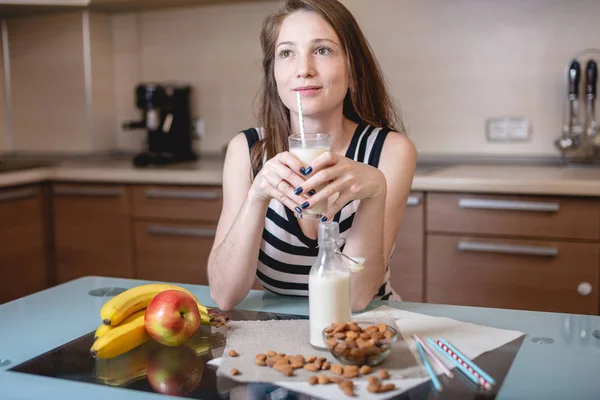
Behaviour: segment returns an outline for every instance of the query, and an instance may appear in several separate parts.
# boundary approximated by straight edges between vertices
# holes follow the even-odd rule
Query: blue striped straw
[[[433,370],[423,350],[422,346],[420,342],[416,341],[416,346],[423,362],[432,380],[434,386],[436,390],[440,392],[444,390],[441,384]]]
[[[431,338],[427,337],[427,342],[445,357],[454,365],[458,368],[471,380],[477,385],[480,383],[478,379],[461,364],[447,353],[435,342]]]
[[[486,380],[493,385],[496,383],[494,379],[480,368],[473,362],[455,347],[443,338],[438,339],[444,344],[458,356],[467,364],[474,370],[478,373]]]

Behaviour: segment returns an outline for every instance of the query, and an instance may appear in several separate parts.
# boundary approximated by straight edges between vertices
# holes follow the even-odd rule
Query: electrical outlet
[[[506,141],[508,137],[507,122],[505,118],[490,118],[486,120],[486,137],[488,141],[493,142]]]
[[[530,136],[530,131],[529,122],[527,118],[523,117],[514,117],[507,120],[507,127],[508,139],[511,141],[525,141],[529,140]]]

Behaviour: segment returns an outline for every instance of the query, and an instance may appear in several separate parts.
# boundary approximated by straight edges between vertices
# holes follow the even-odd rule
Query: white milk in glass
[[[316,158],[325,152],[329,151],[330,147],[330,139],[329,135],[323,134],[305,134],[303,138],[299,135],[291,135],[289,138],[289,151],[297,157],[302,163],[304,168],[308,168]],[[315,204],[311,204],[311,208],[302,211],[303,216],[314,216],[315,218],[319,218],[327,211],[327,199]],[[314,191],[319,191],[323,187],[317,187]],[[306,198],[310,203],[310,196]],[[309,178],[311,174],[306,177]]]
[[[351,288],[350,271],[345,262],[335,251],[339,240],[339,224],[334,221],[329,222],[320,222],[318,234],[319,248],[319,254],[315,263],[312,267],[309,274],[309,308],[310,342],[312,346],[319,348],[327,348],[322,335],[323,330],[333,323],[351,321]]]

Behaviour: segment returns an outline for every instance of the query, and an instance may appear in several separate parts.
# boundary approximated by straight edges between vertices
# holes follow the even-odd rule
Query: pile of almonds
[[[386,324],[382,323],[375,325],[371,325],[363,329],[355,322],[348,323],[335,323],[325,330],[326,342],[329,348],[334,355],[341,358],[345,361],[356,365],[368,364],[375,360],[381,353],[390,350],[390,345],[389,340],[394,336],[394,332]]]
[[[329,374],[322,372],[317,375],[313,375],[308,379],[309,384],[314,385],[338,384],[339,388],[348,396],[355,396],[354,389],[354,383],[350,379],[356,378],[361,375],[367,375],[373,373],[373,369],[367,365],[360,366],[350,365],[332,364],[324,357],[296,355],[288,355],[270,350],[265,354],[260,353],[255,355],[255,365],[272,368],[288,376],[294,376],[294,370],[302,368],[310,372],[329,371]],[[383,384],[379,379],[389,379],[390,375],[384,368],[379,371],[379,378],[373,375],[369,379],[369,383],[368,390],[373,393],[381,393],[394,390],[395,384]],[[240,355],[231,348],[228,353],[230,357],[236,357]],[[239,375],[240,371],[236,369],[231,369],[231,375]]]

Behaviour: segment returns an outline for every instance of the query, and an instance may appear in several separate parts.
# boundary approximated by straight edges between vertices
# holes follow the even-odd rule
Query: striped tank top
[[[265,289],[281,295],[296,296],[308,296],[308,283],[309,271],[316,260],[319,252],[318,241],[305,236],[294,213],[277,200],[272,198],[267,211],[258,259],[257,272],[257,279]],[[374,167],[378,166],[383,145],[389,129],[379,128],[366,124],[360,124],[356,129],[345,156],[355,161],[366,163]],[[339,223],[340,237],[345,239],[352,226],[354,217],[360,201],[354,200],[345,205],[335,216],[333,220]],[[374,299],[389,300],[394,294],[389,281],[390,272],[388,259],[385,277],[379,290]],[[255,143],[264,138],[264,130],[260,128],[251,128],[244,131],[250,150]]]

